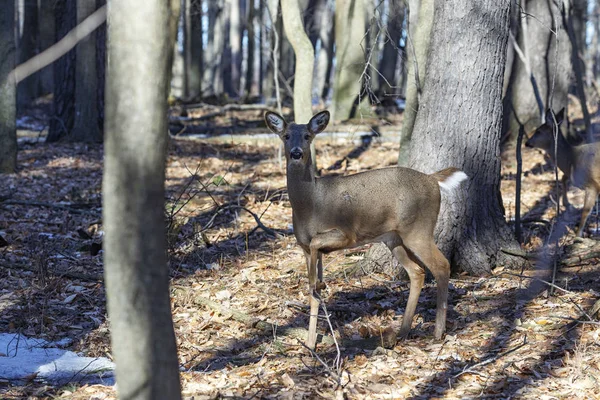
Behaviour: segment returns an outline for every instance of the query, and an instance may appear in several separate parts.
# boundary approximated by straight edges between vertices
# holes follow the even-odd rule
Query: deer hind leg
[[[561,180],[562,186],[562,191],[563,205],[567,210],[570,206],[567,194],[568,190],[568,184],[569,178],[568,174],[564,173],[563,172],[563,176]]]
[[[401,244],[393,249],[393,254],[406,270],[410,279],[410,287],[409,296],[405,310],[403,320],[398,337],[402,340],[406,339],[410,331],[413,319],[420,294],[424,283],[425,271],[414,259],[414,254],[409,255],[406,250]]]
[[[431,244],[432,251],[430,260],[425,260],[427,266],[433,274],[437,284],[437,294],[436,317],[435,329],[434,334],[435,338],[439,340],[445,332],[446,324],[449,279],[450,275],[450,266],[449,262],[433,242]]]
[[[585,189],[585,197],[584,204],[580,221],[580,225],[578,229],[577,236],[582,238],[584,228],[589,215],[594,207],[596,202],[597,194],[598,196],[598,191],[595,187],[591,186],[587,186]]]
[[[336,230],[326,232],[317,234],[312,239],[310,245],[310,252],[306,254],[307,258],[309,286],[309,295],[310,311],[308,335],[306,345],[311,349],[315,349],[317,338],[317,325],[319,308],[321,299],[320,293],[323,283],[322,249],[328,251],[346,248],[350,245],[351,241],[343,232]]]

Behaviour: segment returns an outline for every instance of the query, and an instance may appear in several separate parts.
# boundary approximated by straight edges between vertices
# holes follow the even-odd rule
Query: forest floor
[[[306,266],[291,230],[291,211],[285,187],[285,171],[279,165],[277,141],[195,140],[177,137],[171,141],[167,163],[167,208],[173,316],[178,345],[183,393],[186,398],[271,398],[394,399],[465,398],[600,399],[600,325],[590,309],[600,297],[600,269],[596,247],[598,219],[591,216],[587,234],[592,238],[574,242],[573,228],[579,213],[566,211],[569,233],[559,241],[560,269],[553,294],[535,263],[522,271],[497,266],[490,277],[475,277],[455,272],[451,279],[447,333],[441,342],[433,338],[436,286],[429,281],[422,293],[410,338],[388,350],[365,344],[376,343],[383,328],[400,326],[408,292],[408,282],[377,272],[367,274],[355,266],[367,247],[334,253],[324,258],[326,288],[323,294],[330,318],[320,321],[319,332],[330,336],[333,329],[339,345],[321,343],[313,355],[302,345],[296,334],[307,327]],[[103,151],[98,145],[21,143],[19,155],[19,172],[0,180],[0,331],[53,341],[72,338],[70,349],[86,356],[112,358],[102,276],[101,180]],[[523,148],[522,214],[524,218],[524,250],[533,253],[543,247],[551,229],[555,229],[554,175],[539,151]],[[317,140],[318,162],[323,174],[347,174],[395,164],[398,151],[397,140],[353,138]],[[81,384],[74,378],[58,388],[32,377],[24,383],[0,379],[0,398],[39,398],[114,399],[117,391],[111,386]],[[503,152],[502,190],[507,219],[514,223],[516,162],[514,148]],[[582,192],[573,188],[568,195],[577,208],[583,204]]]

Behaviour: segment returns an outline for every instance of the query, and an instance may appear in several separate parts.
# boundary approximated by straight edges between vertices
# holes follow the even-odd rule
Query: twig
[[[523,347],[527,344],[527,337],[525,336],[522,344],[519,345],[514,348],[487,359],[481,362],[474,364],[470,367],[466,367],[460,372],[452,377],[452,379],[455,379],[462,375],[466,373],[477,373],[473,371],[474,369],[491,363],[516,351]]]
[[[574,294],[573,292],[563,288],[557,285],[539,278],[535,277],[530,277],[525,275],[512,273],[504,271],[499,274],[500,275],[507,275],[538,281],[565,293]]]
[[[510,255],[524,258],[529,260],[536,259],[537,255],[529,253],[529,252],[522,251],[511,249],[505,248],[501,248],[500,251],[506,254]]]

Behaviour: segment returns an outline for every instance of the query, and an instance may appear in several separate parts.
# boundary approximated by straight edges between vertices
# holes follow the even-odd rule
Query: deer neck
[[[571,169],[574,161],[574,151],[573,146],[571,146],[561,133],[559,131],[557,139],[558,143],[556,150],[556,160],[555,157],[554,148],[551,149],[550,154],[551,159],[555,162],[559,169],[560,169],[565,173],[570,174]]]
[[[315,188],[316,190],[316,174],[313,167],[310,155],[306,163],[306,164],[287,162],[287,183],[288,193],[294,213],[301,214],[304,212],[310,212],[313,207]]]

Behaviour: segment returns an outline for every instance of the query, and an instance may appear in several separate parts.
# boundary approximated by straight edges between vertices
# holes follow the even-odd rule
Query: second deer
[[[308,270],[310,301],[310,316],[307,346],[313,350],[316,343],[317,320],[320,301],[320,290],[324,287],[322,255],[331,252],[374,242],[384,242],[407,271],[410,279],[410,292],[399,335],[402,339],[408,335],[424,280],[426,267],[431,271],[438,284],[435,336],[439,340],[445,331],[450,264],[434,243],[434,230],[440,209],[441,191],[453,192],[467,177],[465,173],[455,168],[448,168],[428,175],[409,168],[393,167],[368,171],[348,176],[333,176],[317,177],[311,160],[310,145],[316,135],[326,129],[330,116],[326,110],[313,116],[307,124],[288,124],[280,115],[270,112],[265,113],[265,121],[270,130],[278,135],[284,143],[287,168],[287,186],[293,213],[293,228],[298,243],[304,252]],[[392,340],[386,337],[388,347],[396,344],[396,334]]]
[[[568,182],[585,191],[585,199],[577,235],[581,237],[588,217],[594,206],[600,189],[600,143],[595,143],[573,146],[565,139],[560,130],[560,125],[564,118],[564,108],[555,115],[550,109],[546,113],[546,118],[544,124],[537,128],[532,137],[527,140],[526,146],[544,150],[552,162],[563,172],[562,183],[563,188],[562,196],[565,207],[569,205],[567,197]]]

